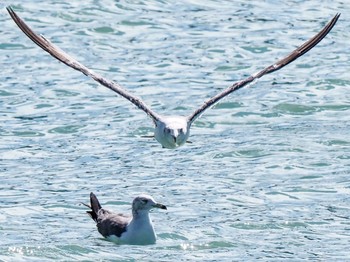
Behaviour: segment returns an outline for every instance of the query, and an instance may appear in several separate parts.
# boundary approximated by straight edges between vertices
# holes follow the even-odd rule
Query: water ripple
[[[349,217],[350,171],[349,106],[350,96],[346,89],[350,83],[348,70],[349,58],[349,5],[341,1],[289,1],[285,2],[267,1],[185,1],[47,1],[39,3],[29,0],[14,7],[26,21],[41,33],[95,71],[118,82],[132,92],[140,96],[159,113],[173,113],[187,115],[204,101],[232,83],[270,64],[315,33],[337,12],[342,12],[339,22],[322,43],[298,61],[279,71],[230,96],[207,112],[193,125],[191,143],[175,151],[163,150],[154,139],[142,137],[152,134],[152,121],[128,102],[76,72],[58,63],[31,43],[15,26],[7,15],[1,16],[0,49],[3,58],[0,79],[0,168],[1,174],[0,213],[0,260],[9,261],[77,260],[132,261],[251,261],[255,260],[342,261],[347,257],[350,236]],[[82,202],[87,203],[91,190],[99,196],[104,207],[112,210],[129,212],[133,196],[145,192],[168,206],[168,212],[151,212],[158,237],[157,245],[135,246],[118,245],[105,240],[98,234],[94,223],[86,214]]]

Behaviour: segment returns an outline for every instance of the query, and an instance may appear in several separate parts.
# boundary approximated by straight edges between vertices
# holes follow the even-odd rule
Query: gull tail
[[[90,206],[86,204],[83,204],[86,206],[90,208],[91,209],[90,211],[86,211],[89,216],[96,222],[97,222],[98,215],[98,211],[102,208],[96,196],[92,191],[90,194]]]

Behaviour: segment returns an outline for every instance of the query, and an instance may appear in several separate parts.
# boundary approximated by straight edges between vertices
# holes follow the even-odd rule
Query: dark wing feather
[[[110,89],[125,98],[148,114],[152,118],[154,122],[159,119],[158,115],[140,99],[121,87],[118,83],[108,80],[98,74],[97,74],[70,56],[62,50],[53,44],[47,39],[41,35],[36,34],[13,10],[11,7],[6,7],[10,15],[19,28],[36,44],[52,56],[65,64],[70,67],[90,77],[104,86]]]
[[[280,69],[287,65],[306,53],[314,47],[329,33],[336,23],[341,13],[337,13],[333,18],[320,32],[300,46],[295,50],[285,57],[279,60],[274,64],[267,67],[257,73],[252,75],[245,79],[235,83],[226,89],[222,92],[216,95],[208,100],[199,108],[188,117],[188,121],[192,124],[205,110],[212,106],[220,100],[226,96],[239,89],[243,87],[257,79],[267,74],[271,73]]]
[[[127,226],[129,223],[132,217],[121,214],[116,214],[111,212],[107,210],[101,209],[98,215],[97,226],[99,233],[105,237],[107,237],[113,235],[119,237],[123,234],[122,233],[126,231]]]
[[[100,234],[106,237],[113,235],[120,237],[122,233],[126,231],[126,228],[132,218],[132,217],[127,215],[114,213],[108,210],[102,208],[95,194],[91,192],[90,195],[90,205],[84,204],[86,206],[90,208],[91,210],[87,212],[92,219],[97,223],[97,227]]]
[[[91,209],[91,210],[85,212],[96,222],[98,222],[98,214],[99,212],[102,208],[96,196],[92,191],[90,194],[90,205],[89,205],[82,203],[85,206]]]

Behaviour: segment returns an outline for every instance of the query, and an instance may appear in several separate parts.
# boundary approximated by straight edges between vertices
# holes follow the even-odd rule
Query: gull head
[[[174,116],[168,117],[163,117],[156,121],[155,133],[155,137],[158,142],[165,148],[172,149],[176,148],[184,144],[187,140],[189,136],[189,129],[190,129],[188,120],[184,117]]]
[[[151,209],[156,208],[165,209],[166,211],[167,207],[165,205],[158,203],[150,196],[148,195],[140,195],[135,198],[132,203],[132,211],[134,215],[138,215],[140,213],[148,213]]]

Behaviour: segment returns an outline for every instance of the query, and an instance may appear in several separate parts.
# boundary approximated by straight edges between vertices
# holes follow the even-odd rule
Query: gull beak
[[[158,203],[157,202],[154,206],[155,208],[159,208],[162,209],[167,210],[167,207],[165,205]]]
[[[180,133],[176,130],[174,130],[173,135],[176,139],[177,138],[179,134]]]
[[[177,130],[173,130],[172,134],[171,132],[171,136],[172,136],[175,143],[176,143],[177,138],[179,134]]]

